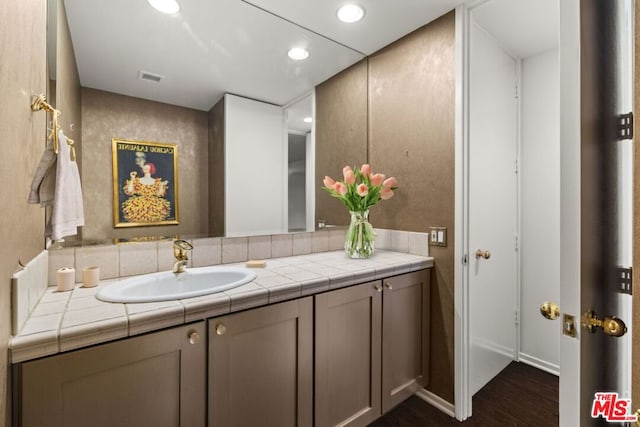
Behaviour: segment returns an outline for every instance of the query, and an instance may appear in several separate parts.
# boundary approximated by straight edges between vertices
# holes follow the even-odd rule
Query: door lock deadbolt
[[[620,319],[614,316],[606,316],[603,318],[598,318],[593,308],[583,314],[582,319],[582,324],[590,333],[595,333],[598,328],[602,329],[604,333],[610,336],[619,337],[623,336],[627,331],[625,323]]]

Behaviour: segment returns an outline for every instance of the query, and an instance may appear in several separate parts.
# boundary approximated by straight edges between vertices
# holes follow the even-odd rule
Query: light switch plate
[[[447,227],[442,227],[435,226],[433,227],[429,227],[429,246],[439,246],[443,247],[447,246]]]

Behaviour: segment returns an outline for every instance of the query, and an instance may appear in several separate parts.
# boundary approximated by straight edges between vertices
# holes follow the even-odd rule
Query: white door
[[[517,72],[516,61],[497,44],[495,40],[472,19],[470,28],[469,97],[469,233],[468,262],[470,319],[469,386],[472,396],[514,359],[516,347],[517,265],[516,239],[517,233],[517,177],[516,172],[517,146],[517,101],[516,94]]]
[[[631,352],[631,295],[626,293],[624,270],[632,265],[632,193],[633,163],[631,139],[619,137],[618,116],[632,110],[632,35],[633,0],[562,0],[560,12],[561,125],[561,309],[564,315],[575,316],[575,337],[563,334],[561,339],[560,380],[560,426],[602,425],[608,422],[621,422],[628,416],[632,418],[632,408],[624,399],[630,398]],[[623,326],[606,321],[609,334],[602,328],[595,326],[591,332],[580,323],[587,323],[590,309],[601,319],[614,315],[626,323],[627,333],[620,337],[611,336],[613,326],[623,333]],[[599,398],[596,406],[594,402],[597,392],[614,392],[619,395]],[[569,322],[563,319],[563,331]]]

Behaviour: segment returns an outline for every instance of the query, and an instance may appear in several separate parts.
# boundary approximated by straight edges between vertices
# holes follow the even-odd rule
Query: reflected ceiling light
[[[337,14],[338,19],[343,22],[348,23],[352,23],[356,22],[360,20],[364,17],[364,10],[361,6],[354,4],[346,4],[338,9]]]
[[[309,55],[309,52],[305,49],[301,47],[294,47],[288,51],[288,55],[291,59],[298,60],[302,60],[306,59]]]
[[[312,123],[313,120],[312,117],[306,117],[302,120],[306,123]]]
[[[180,6],[176,0],[147,0],[149,4],[157,10],[164,13],[169,14],[175,14],[180,10]]]

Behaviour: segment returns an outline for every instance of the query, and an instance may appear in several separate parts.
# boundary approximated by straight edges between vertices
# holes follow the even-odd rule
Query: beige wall
[[[435,259],[432,281],[431,310],[431,357],[429,390],[450,402],[454,400],[454,192],[455,46],[455,14],[451,12],[377,52],[361,62],[316,87],[316,187],[321,188],[323,175],[333,175],[340,179],[343,164],[359,164],[367,158],[374,171],[396,176],[400,187],[393,199],[380,203],[371,209],[371,220],[374,227],[401,230],[427,232],[429,226],[443,226],[448,228],[449,247],[430,247],[430,253]],[[316,200],[316,218],[335,223],[348,219],[344,205],[319,191]]]
[[[315,165],[316,177],[316,221],[323,220],[332,225],[348,225],[350,218],[341,202],[322,190],[324,176],[328,175],[337,180],[342,178],[342,170],[345,165],[358,166],[366,162],[368,157],[367,148],[368,139],[367,134],[367,98],[368,60],[364,59],[316,87],[315,135],[316,151]]]
[[[10,425],[9,370],[7,346],[11,328],[10,283],[9,276],[19,268],[18,262],[27,263],[44,248],[44,211],[37,205],[27,205],[27,198],[32,178],[44,148],[46,116],[45,112],[30,112],[31,94],[46,93],[46,2],[39,0],[23,0],[18,2],[0,1],[0,50],[3,58],[0,62],[0,139],[3,151],[0,161],[0,180],[3,184],[0,190],[3,210],[0,220],[0,233],[2,237],[0,248],[0,331],[0,424]]]
[[[208,113],[200,111],[87,88],[82,88],[82,122],[83,126],[82,175],[85,215],[84,240],[96,240],[142,236],[164,236],[200,234],[208,234]],[[113,138],[178,144],[179,200],[179,225],[124,228],[113,228],[112,150],[111,143]]]
[[[454,400],[454,218],[455,195],[454,182],[455,161],[454,157],[455,83],[455,14],[451,12],[372,55],[369,59],[369,160],[374,170],[393,175],[398,179],[399,187],[395,197],[372,208],[371,219],[375,227],[401,230],[427,232],[429,226],[447,226],[449,246],[445,247],[430,247],[430,253],[435,259],[432,281],[431,310],[431,353],[429,390],[450,402]]]

